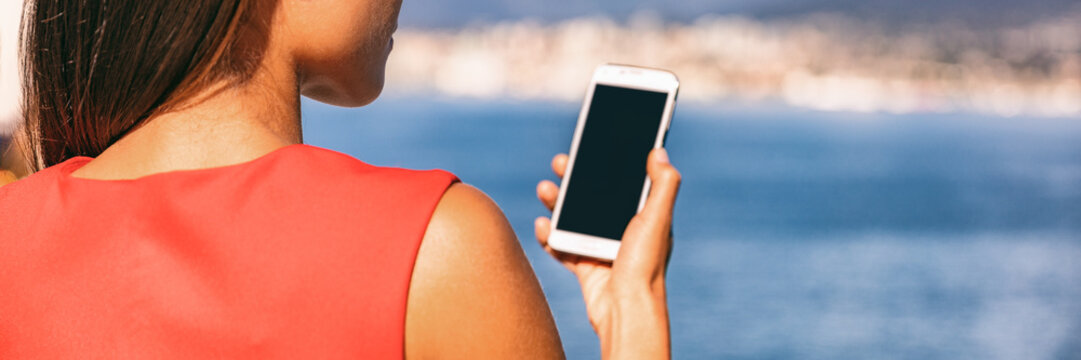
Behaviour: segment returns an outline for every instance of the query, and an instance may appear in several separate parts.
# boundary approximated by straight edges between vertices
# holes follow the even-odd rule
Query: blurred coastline
[[[605,17],[584,17],[546,24],[532,20],[516,20],[452,29],[402,28],[396,35],[395,49],[388,64],[388,94],[433,93],[484,99],[519,99],[578,101],[595,65],[611,62],[666,68],[681,76],[681,100],[708,103],[734,100],[743,102],[774,101],[815,110],[900,113],[931,112],[972,112],[997,116],[1075,117],[1081,115],[1081,36],[1081,11],[1073,11],[1018,26],[978,30],[960,23],[943,22],[937,25],[896,28],[842,14],[818,13],[780,19],[762,20],[736,15],[704,15],[689,23],[667,23],[653,12],[639,12],[620,23]]]
[[[759,103],[766,106],[776,103],[815,110],[896,113],[974,113],[994,116],[1081,117],[1081,6],[1065,7],[1059,13],[1042,13],[999,24],[965,21],[947,17],[915,21],[887,20],[854,10],[838,12],[823,4],[815,11],[768,17],[751,15],[752,4],[739,5],[742,12],[708,12],[695,18],[660,13],[655,9],[629,11],[626,16],[589,15],[585,8],[565,11],[573,16],[553,19],[542,14],[538,19],[514,17],[507,14],[452,27],[427,27],[421,19],[449,17],[431,9],[449,6],[408,2],[387,69],[387,96],[424,96],[434,94],[486,100],[522,99],[579,102],[591,73],[598,64],[612,62],[666,68],[681,76],[681,100],[708,104],[722,102]],[[3,2],[0,20],[0,134],[11,134],[16,121],[20,93],[16,51],[19,0]],[[493,0],[473,0],[458,18],[468,18],[482,5],[503,4]],[[694,4],[673,7],[689,14]],[[630,9],[630,5],[606,3],[609,7]],[[871,10],[890,2],[873,2]],[[500,11],[512,13],[505,3]]]

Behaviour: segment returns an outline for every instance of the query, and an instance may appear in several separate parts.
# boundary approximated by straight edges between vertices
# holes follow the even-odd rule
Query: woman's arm
[[[500,209],[482,192],[468,185],[458,183],[451,186],[440,201],[433,215],[420,248],[410,287],[406,317],[406,358],[470,359],[563,358],[562,348],[552,316],[539,284],[510,226]]]
[[[670,339],[665,287],[665,278],[668,259],[672,247],[671,230],[673,208],[681,179],[679,172],[671,165],[664,149],[651,151],[647,164],[647,173],[653,182],[645,206],[630,222],[625,232],[615,261],[611,264],[556,251],[547,245],[551,224],[549,219],[542,217],[535,221],[536,236],[543,248],[575,274],[580,282],[590,320],[600,339],[602,355],[604,359],[665,359],[670,357]],[[554,206],[559,190],[551,181],[542,181],[537,189],[539,199],[551,210]],[[560,154],[553,159],[552,166],[557,176],[563,176],[568,156]]]

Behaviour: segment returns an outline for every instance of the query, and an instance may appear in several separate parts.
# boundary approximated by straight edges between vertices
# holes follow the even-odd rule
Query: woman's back
[[[415,171],[371,166],[341,154],[304,145],[292,145],[246,163],[216,168],[158,174],[132,180],[107,181],[76,178],[69,175],[91,159],[75,158],[0,189],[0,298],[0,358],[41,357],[203,358],[244,356],[309,358],[362,357],[402,357],[407,298],[414,261],[434,208],[455,177],[444,171]]]
[[[28,1],[23,23],[25,84],[21,143],[36,174],[0,189],[0,358],[128,357],[133,358],[277,357],[300,358],[372,357],[449,358],[562,358],[561,344],[541,288],[504,214],[489,197],[444,172],[416,172],[371,167],[344,156],[303,146],[300,95],[340,106],[363,106],[379,96],[401,1],[93,0]],[[653,185],[643,210],[628,225],[617,262],[609,264],[554,251],[546,244],[550,223],[541,217],[533,225],[539,243],[579,278],[591,323],[598,332],[603,354],[617,358],[663,358],[668,356],[667,310],[664,289],[672,209],[680,177],[664,155],[656,152],[646,168]],[[553,183],[541,183],[537,197],[551,211],[559,189]],[[566,157],[552,167],[562,177]]]

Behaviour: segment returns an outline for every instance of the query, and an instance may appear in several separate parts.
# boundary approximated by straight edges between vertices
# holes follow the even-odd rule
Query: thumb
[[[643,208],[643,212],[649,211],[649,212],[664,216],[670,223],[672,213],[681,181],[681,175],[675,167],[671,164],[664,148],[658,148],[651,151],[647,165],[647,173],[652,183],[649,192],[646,202]]]
[[[643,209],[633,219],[626,230],[616,263],[622,262],[633,268],[632,272],[653,277],[663,274],[671,244],[670,233],[674,205],[681,180],[681,175],[669,161],[665,150],[661,148],[652,150],[647,162],[647,173],[652,183]]]

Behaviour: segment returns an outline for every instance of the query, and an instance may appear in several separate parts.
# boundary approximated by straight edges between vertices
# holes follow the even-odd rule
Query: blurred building
[[[735,101],[772,101],[821,110],[907,112],[939,112],[968,111],[998,115],[1081,116],[1081,36],[1081,12],[1073,12],[1023,25],[978,30],[963,24],[946,22],[927,27],[894,27],[836,14],[811,14],[788,19],[760,20],[737,16],[703,16],[690,23],[670,24],[647,12],[635,15],[625,22],[616,22],[604,17],[579,18],[551,24],[520,20],[448,30],[407,28],[399,31],[388,68],[388,93],[437,93],[469,97],[580,100],[595,65],[611,62],[666,68],[675,72],[682,79],[681,99],[702,102]]]

